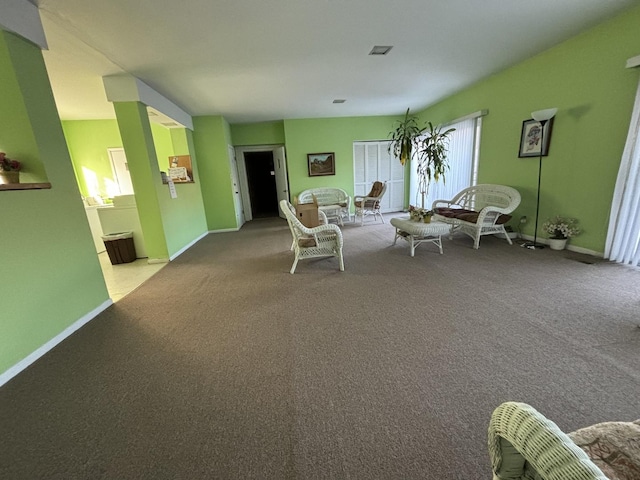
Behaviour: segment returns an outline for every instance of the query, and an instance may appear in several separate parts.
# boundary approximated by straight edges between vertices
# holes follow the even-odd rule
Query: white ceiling
[[[636,4],[638,0],[271,0],[30,0],[39,6],[49,47],[44,56],[61,119],[114,118],[113,108],[106,100],[101,76],[125,72],[134,75],[192,115],[222,115],[232,124],[284,119],[401,114],[409,107],[415,112],[489,75],[536,54]],[[368,56],[374,45],[390,45],[394,47],[387,56]],[[332,104],[333,99],[347,99],[344,104]]]

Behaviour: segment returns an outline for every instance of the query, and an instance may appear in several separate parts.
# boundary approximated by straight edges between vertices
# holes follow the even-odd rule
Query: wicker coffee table
[[[433,243],[438,246],[441,255],[443,252],[441,236],[449,233],[451,226],[443,222],[433,221],[426,223],[414,221],[407,217],[402,218],[392,218],[390,222],[396,229],[395,236],[393,244],[395,245],[398,238],[402,238],[408,242],[410,246],[411,256],[414,258],[415,248],[422,243],[429,242]]]

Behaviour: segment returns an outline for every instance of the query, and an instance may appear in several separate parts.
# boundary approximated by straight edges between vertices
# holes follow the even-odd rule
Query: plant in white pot
[[[549,245],[552,250],[563,250],[566,246],[567,240],[581,233],[578,222],[575,218],[570,218],[559,216],[549,219],[542,225],[542,229],[549,235]]]

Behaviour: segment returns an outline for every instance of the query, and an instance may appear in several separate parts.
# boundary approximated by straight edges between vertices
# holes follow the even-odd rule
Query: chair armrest
[[[316,226],[318,227],[309,228],[304,226],[298,227],[303,234],[313,236],[317,243],[319,241],[318,236],[329,234],[335,235],[338,240],[339,246],[343,246],[343,237],[340,229],[338,225],[327,223],[327,224]]]
[[[496,214],[493,220],[494,224],[502,214],[507,215],[513,210],[492,206],[487,206],[480,210],[476,224],[482,224],[487,216],[491,213],[495,212]]]
[[[528,478],[524,473],[528,463],[544,480],[606,480],[607,478],[602,472],[575,443],[552,422],[527,404],[514,402],[505,402],[494,411],[490,420],[488,432],[488,445],[494,478],[505,480]]]

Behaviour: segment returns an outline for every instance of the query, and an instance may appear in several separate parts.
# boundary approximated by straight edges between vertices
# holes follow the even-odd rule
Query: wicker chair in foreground
[[[640,420],[633,422],[603,422],[566,434],[561,431],[558,426],[529,405],[515,402],[505,402],[493,412],[490,421],[488,435],[488,446],[492,467],[494,480],[640,480]]]
[[[291,247],[295,254],[295,258],[291,268],[290,273],[294,273],[299,260],[316,257],[320,257],[333,256],[339,258],[339,263],[340,271],[344,271],[343,248],[343,238],[342,233],[338,225],[327,223],[325,215],[319,210],[319,214],[323,221],[321,225],[313,228],[305,227],[298,219],[295,214],[295,208],[286,200],[280,200],[280,207],[286,217],[293,239],[293,243]]]

